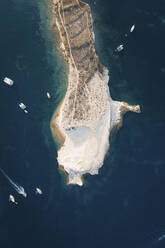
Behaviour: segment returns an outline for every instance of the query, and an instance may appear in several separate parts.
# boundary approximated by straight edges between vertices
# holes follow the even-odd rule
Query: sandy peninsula
[[[124,102],[113,101],[110,95],[108,84],[109,78],[107,69],[100,62],[95,50],[94,41],[93,22],[89,5],[79,0],[52,0],[52,11],[55,28],[59,35],[61,52],[68,64],[68,85],[66,94],[60,106],[53,116],[51,122],[51,126],[52,134],[56,141],[60,142],[61,146],[58,151],[58,155],[57,159],[59,164],[59,168],[66,172],[68,184],[72,184],[83,185],[83,175],[87,173],[93,175],[98,173],[99,169],[103,164],[105,156],[109,147],[109,139],[110,133],[115,126],[120,126],[122,122],[122,117],[125,112],[130,111],[140,113],[140,105],[132,106]]]

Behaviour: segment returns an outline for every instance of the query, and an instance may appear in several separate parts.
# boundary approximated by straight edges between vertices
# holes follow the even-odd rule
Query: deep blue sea
[[[56,159],[57,155],[56,146],[51,135],[49,124],[52,115],[65,94],[67,81],[67,67],[58,51],[57,41],[51,29],[49,12],[47,7],[46,0],[0,0],[0,112],[1,116],[0,129],[0,167],[16,182],[24,187],[29,197],[25,198],[15,192],[4,176],[0,173],[0,248],[120,248],[154,248],[165,247],[165,216],[165,91],[165,0],[94,0],[87,0],[91,7],[94,21],[94,28],[96,40],[96,48],[100,61],[109,69],[110,77],[109,83],[112,99],[126,101],[131,104],[141,104],[141,114],[127,113],[124,117],[124,126],[111,138],[111,148],[98,175],[85,177],[86,182],[83,187],[73,186],[66,187],[64,177],[60,174]],[[13,79],[14,83],[13,87],[6,86],[1,80],[6,76]],[[29,111],[27,115],[17,106],[21,101],[27,105]],[[15,205],[8,202],[9,194],[13,194],[19,204]],[[114,49],[120,44],[124,44],[124,50],[117,54]],[[42,189],[43,195],[39,196],[35,194],[35,186]],[[130,34],[129,29],[133,24],[137,25],[134,32]],[[48,101],[46,94],[48,90],[53,97]]]

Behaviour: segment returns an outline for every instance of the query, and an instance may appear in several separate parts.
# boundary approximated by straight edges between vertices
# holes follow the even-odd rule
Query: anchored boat
[[[7,77],[6,76],[3,80],[3,82],[4,82],[9,85],[12,86],[14,83],[15,82],[11,79]]]

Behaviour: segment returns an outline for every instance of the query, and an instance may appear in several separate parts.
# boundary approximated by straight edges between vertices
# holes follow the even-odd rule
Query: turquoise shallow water
[[[1,119],[0,130],[1,166],[12,179],[24,186],[28,194],[28,198],[24,199],[13,191],[4,177],[0,174],[0,247],[75,247],[110,247],[117,248],[124,247],[137,248],[164,247],[164,241],[157,239],[165,233],[164,209],[165,205],[164,190],[165,157],[164,152],[164,125],[165,121],[164,86],[165,79],[164,46],[165,39],[164,26],[165,6],[164,1],[114,1],[96,0],[96,6],[93,1],[89,1],[94,19],[94,26],[96,37],[96,47],[100,60],[110,70],[110,89],[113,99],[126,101],[133,104],[141,104],[142,114],[127,113],[124,118],[124,125],[114,137],[111,143],[111,148],[99,175],[93,176],[86,175],[86,185],[81,188],[73,186],[67,188],[58,170],[56,147],[52,138],[49,126],[51,116],[63,97],[66,87],[66,67],[58,53],[56,43],[51,42],[53,38],[49,29],[49,14],[45,8],[46,0],[31,1],[1,0],[0,5],[0,25],[1,29],[0,50],[0,79],[7,75],[15,80],[15,84],[11,89],[0,83],[0,103]],[[16,104],[23,100],[29,108],[29,115],[25,117]],[[18,207],[8,204],[8,197],[10,193],[14,194],[19,203]],[[137,29],[126,39],[124,34],[134,22]],[[37,186],[41,187],[44,193],[42,197],[36,197],[33,190]],[[125,48],[123,53],[117,54],[113,50],[122,42]],[[52,95],[52,100],[48,101],[46,94],[48,90]]]

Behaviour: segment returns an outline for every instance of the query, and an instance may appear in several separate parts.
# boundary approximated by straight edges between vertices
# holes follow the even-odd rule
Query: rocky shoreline
[[[51,122],[51,128],[53,136],[56,140],[61,140],[61,146],[58,152],[58,159],[59,167],[67,174],[67,184],[74,184],[83,185],[83,175],[87,173],[92,174],[98,174],[98,170],[103,164],[104,158],[109,147],[109,138],[111,130],[116,126],[120,126],[122,122],[122,116],[126,111],[140,112],[140,105],[132,106],[122,102],[113,101],[110,96],[108,84],[109,78],[107,69],[100,63],[95,51],[91,11],[89,5],[78,0],[52,0],[52,12],[55,26],[60,38],[60,50],[68,64],[69,69],[68,78],[68,86],[66,94],[60,106],[57,111],[53,116]]]

